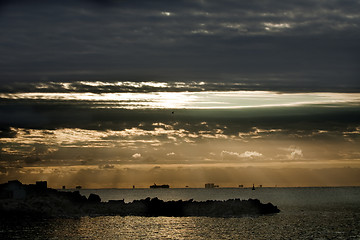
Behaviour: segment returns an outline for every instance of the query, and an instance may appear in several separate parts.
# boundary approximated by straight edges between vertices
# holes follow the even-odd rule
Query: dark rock
[[[91,193],[88,198],[88,201],[92,203],[100,203],[101,201],[101,197],[100,199],[99,195]]]

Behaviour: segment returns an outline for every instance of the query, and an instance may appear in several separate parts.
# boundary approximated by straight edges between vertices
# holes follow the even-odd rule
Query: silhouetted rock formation
[[[134,200],[133,202],[127,203],[123,201],[110,201],[107,203],[103,203],[95,209],[89,209],[92,214],[120,215],[151,216],[172,216],[176,217],[189,216],[229,217],[237,217],[253,215],[271,214],[281,212],[278,208],[270,203],[266,204],[262,204],[259,200],[255,199],[244,200],[236,199],[231,199],[224,201],[214,201],[210,200],[203,202],[199,202],[191,200],[183,201],[184,200],[172,201],[168,201],[166,202],[157,198],[150,199],[150,198],[139,200]]]
[[[101,201],[101,199],[98,195],[91,193],[88,198],[88,201],[92,203],[100,203]]]
[[[23,216],[46,217],[70,217],[110,215],[115,215],[126,216],[130,215],[137,216],[173,216],[177,217],[186,216],[232,217],[237,217],[253,215],[271,214],[281,212],[278,208],[270,203],[263,204],[257,199],[242,200],[238,199],[232,199],[224,201],[211,201],[199,202],[191,200],[183,201],[182,200],[165,202],[157,198],[152,199],[148,198],[127,203],[122,200],[112,200],[108,202],[102,202],[98,195],[92,194],[87,198],[79,193],[79,191],[71,192],[63,192],[48,188],[45,188],[34,185],[24,185],[19,182],[12,181],[10,185],[2,184],[0,187],[0,196],[3,196],[0,200],[0,216],[5,217],[14,216],[19,217]],[[15,198],[10,192],[12,188],[25,194],[20,194],[21,198]]]

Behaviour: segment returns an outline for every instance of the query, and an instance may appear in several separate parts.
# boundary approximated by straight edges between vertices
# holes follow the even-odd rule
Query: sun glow
[[[300,106],[311,105],[325,104],[334,106],[343,104],[360,106],[360,94],[356,93],[286,93],[279,94],[275,92],[257,91],[204,91],[202,92],[159,92],[137,93],[130,92],[104,93],[81,93],[77,92],[71,93],[58,93],[38,92],[18,93],[0,94],[0,98],[7,99],[39,100],[66,101],[85,101],[92,102],[95,108],[112,108],[135,109],[237,109],[246,108]],[[161,84],[156,86],[162,86]]]

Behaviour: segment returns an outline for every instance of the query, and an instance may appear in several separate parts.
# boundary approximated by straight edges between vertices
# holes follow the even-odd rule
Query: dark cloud
[[[24,162],[29,165],[38,164],[42,161],[39,157],[35,156],[32,156],[25,158]]]
[[[359,91],[359,57],[356,53],[360,51],[359,11],[360,7],[358,1],[289,1],[285,2],[271,1],[241,2],[232,0],[224,1],[144,1],[140,0],[130,1],[36,1],[36,5],[25,1],[2,1],[3,10],[0,18],[1,38],[0,78],[2,82],[50,80],[59,81],[112,79],[121,81],[129,80],[202,81],[243,82],[253,86],[260,86],[264,89],[288,90],[297,91],[326,89],[332,91]]]
[[[245,78],[241,78],[236,82],[213,82],[209,81],[205,82],[201,81],[173,82],[141,81],[108,81],[104,82],[94,81],[80,81],[54,82],[56,81],[46,82],[41,81],[33,82],[17,82],[5,83],[0,86],[0,93],[8,94],[15,93],[29,93],[33,92],[52,93],[92,93],[96,94],[105,93],[119,93],[126,92],[139,93],[162,92],[188,92],[211,91],[271,91],[275,90],[279,92],[357,92],[358,88],[348,88],[345,86],[339,86],[336,90],[329,84],[325,86],[318,83],[311,82],[310,79],[303,76],[303,80],[298,76],[292,76],[294,81],[289,84],[282,82],[281,78],[285,75],[280,73],[279,76],[274,75],[266,79],[256,78],[249,79]],[[235,77],[230,75],[229,78]]]
[[[10,127],[6,127],[2,129],[0,127],[0,138],[15,138],[17,133],[17,132],[10,128]]]
[[[7,168],[0,166],[0,173],[2,174],[6,174],[7,172]]]
[[[65,101],[29,100],[8,100],[0,101],[0,118],[1,133],[3,137],[16,137],[16,132],[10,127],[30,129],[43,129],[76,128],[98,130],[121,130],[139,126],[143,129],[154,129],[153,123],[164,123],[172,126],[176,129],[184,128],[192,132],[213,130],[220,126],[226,126],[225,134],[233,134],[239,132],[253,132],[255,127],[262,129],[279,129],[288,130],[290,134],[299,131],[305,131],[310,134],[315,130],[349,131],[358,127],[360,120],[360,114],[357,106],[339,107],[322,106],[286,107],[225,110],[214,109],[204,110],[179,109],[175,110],[175,114],[171,114],[172,109],[150,109],[132,110],[112,108],[93,108],[98,103],[90,101]],[[108,136],[103,139],[117,139],[117,136]],[[206,122],[208,126],[200,123]],[[48,131],[43,134],[50,134]]]

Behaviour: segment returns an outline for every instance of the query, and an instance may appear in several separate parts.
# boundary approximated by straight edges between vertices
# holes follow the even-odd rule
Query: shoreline
[[[222,217],[239,217],[253,215],[261,215],[277,213],[281,211],[277,207],[270,203],[264,204],[257,199],[241,200],[237,198],[223,201],[219,200],[195,201],[192,199],[188,200],[166,201],[161,200],[156,197],[152,198],[148,197],[144,199],[136,200],[127,203],[123,200],[110,200],[106,202],[102,202],[99,195],[92,193],[87,197],[80,194],[80,191],[63,191],[47,188],[47,182],[38,182],[34,185],[25,185],[16,180],[1,185],[0,192],[0,212],[2,216],[13,216],[22,217],[26,216],[47,217],[67,217],[90,216],[94,215],[99,216],[113,215],[126,216],[144,216],[148,217],[159,216],[172,216],[176,217],[197,216]]]

